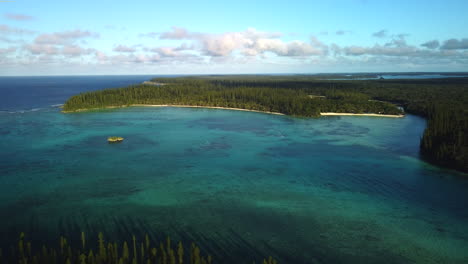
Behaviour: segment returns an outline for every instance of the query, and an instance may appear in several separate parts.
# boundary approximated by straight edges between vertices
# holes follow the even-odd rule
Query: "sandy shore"
[[[169,104],[159,105],[155,105],[133,104],[135,105],[130,105],[133,106],[153,107],[175,107],[194,108],[199,108],[218,109],[223,109],[230,110],[243,111],[252,112],[265,113],[279,115],[284,115],[284,114],[277,112],[262,111],[258,110],[253,110],[238,108],[221,107],[209,106],[202,106],[182,105],[175,105]]]
[[[405,116],[403,115],[395,115],[379,114],[369,113],[363,114],[345,113],[338,113],[330,112],[326,112],[324,113],[320,113],[321,116],[362,116],[381,117],[386,117],[397,118],[401,118]]]
[[[253,110],[238,108],[223,107],[209,106],[201,106],[185,105],[163,104],[158,105],[138,104],[131,104],[133,105],[112,106],[108,106],[103,109],[119,108],[130,107],[171,107],[194,108],[220,109],[240,111],[254,112],[271,114],[280,115],[285,115],[285,114],[277,112],[262,111],[258,110]],[[347,113],[343,113],[325,112],[319,114],[322,116],[362,116],[381,117],[385,117],[400,118],[405,116],[403,115],[393,115],[379,114],[369,113],[363,114]],[[80,112],[96,110],[102,109],[104,108],[92,108],[90,109],[80,109],[72,111],[61,111],[64,113]]]
[[[149,81],[145,81],[141,84],[147,85],[162,86],[167,85],[164,83]]]
[[[95,110],[104,109],[120,108],[127,107],[172,107],[193,108],[199,108],[218,109],[233,110],[237,111],[241,111],[254,112],[271,114],[280,115],[286,115],[278,112],[261,111],[259,110],[253,110],[238,108],[221,107],[209,106],[202,106],[182,105],[164,104],[158,105],[136,104],[131,104],[133,105],[112,106],[108,106],[104,108],[79,109],[72,111],[61,111],[64,113],[82,112]]]

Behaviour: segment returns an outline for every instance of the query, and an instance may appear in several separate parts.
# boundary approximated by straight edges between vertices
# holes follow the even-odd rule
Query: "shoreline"
[[[241,108],[222,107],[216,106],[207,106],[185,105],[163,104],[152,105],[144,104],[130,104],[132,105],[112,106],[108,106],[103,108],[99,108],[79,109],[72,111],[62,111],[62,113],[66,113],[83,112],[96,110],[109,109],[131,107],[169,107],[192,108],[196,108],[217,109],[229,110],[240,111],[253,112],[270,114],[279,115],[287,115],[282,113],[276,112],[265,111],[245,109]],[[392,115],[382,114],[368,113],[364,114],[348,113],[322,112],[324,113],[320,113],[320,116],[361,116],[380,117],[401,118],[405,115]]]
[[[191,108],[197,108],[218,109],[231,110],[240,111],[253,112],[270,114],[279,115],[286,115],[282,113],[266,111],[254,110],[238,108],[223,107],[211,106],[202,106],[182,105],[164,104],[158,105],[136,104],[130,104],[132,105],[113,106],[109,106],[102,108],[76,109],[78,110],[68,111],[62,111],[62,113],[67,113],[82,112],[95,110],[108,109],[118,108],[133,107],[170,107]]]
[[[325,113],[320,113],[321,116],[360,116],[379,117],[384,117],[397,118],[401,118],[405,116],[403,115],[396,115],[384,114],[366,113],[362,114],[350,113],[343,113],[327,112],[323,112]]]
[[[146,107],[172,107],[191,108],[199,108],[218,109],[230,110],[241,111],[254,112],[271,114],[278,115],[285,115],[285,114],[277,112],[254,110],[239,108],[222,107],[212,106],[202,106],[182,105],[174,105],[170,104],[156,105],[133,104],[132,106],[141,107],[139,106]]]

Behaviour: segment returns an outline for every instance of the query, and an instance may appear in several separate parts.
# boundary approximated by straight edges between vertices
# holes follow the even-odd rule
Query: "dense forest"
[[[394,104],[371,99],[368,95],[354,91],[344,91],[336,89],[330,89],[318,96],[301,89],[292,89],[288,86],[279,88],[270,83],[249,83],[225,81],[215,81],[188,79],[175,79],[173,80],[164,80],[164,85],[153,85],[149,84],[135,85],[123,88],[111,89],[85,93],[72,97],[64,104],[64,111],[74,111],[78,110],[140,104],[162,104],[208,106],[240,108],[254,110],[276,112],[291,115],[311,117],[320,115],[320,112],[340,112],[394,114],[403,114]]]
[[[245,75],[217,76],[206,76],[169,78],[157,78],[146,84],[136,85],[123,88],[110,89],[80,94],[72,97],[64,104],[64,111],[69,112],[80,110],[139,104],[161,104],[229,107],[274,112],[297,116],[318,117],[323,112],[367,113],[389,114],[401,114],[400,105],[407,112],[425,117],[429,121],[421,140],[421,154],[426,160],[439,165],[468,172],[468,108],[468,78],[456,78],[413,80],[321,80],[309,75],[285,76],[263,76]]]

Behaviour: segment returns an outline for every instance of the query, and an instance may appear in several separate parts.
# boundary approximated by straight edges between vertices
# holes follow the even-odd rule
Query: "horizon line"
[[[72,74],[74,75],[66,74],[61,74],[39,75],[34,74],[30,75],[0,75],[0,77],[58,77],[87,76],[150,76],[148,75],[157,76],[228,76],[251,75],[268,75],[285,76],[300,75],[304,76],[323,75],[353,74],[416,74],[459,74],[468,75],[468,71],[377,71],[375,72],[330,72],[308,73],[245,73],[197,73],[192,74],[188,73],[156,74],[147,73],[139,74],[132,74],[128,73],[120,74]]]

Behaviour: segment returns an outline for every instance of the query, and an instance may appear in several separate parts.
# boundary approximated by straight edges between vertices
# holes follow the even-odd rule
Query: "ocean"
[[[62,114],[59,107],[71,94],[144,82],[154,76],[82,76],[78,77],[0,77],[0,244],[4,248],[23,231],[38,244],[44,242],[56,243],[59,234],[74,238],[71,242],[79,243],[79,232],[96,235],[101,230],[109,241],[131,241],[132,234],[140,238],[149,233],[152,238],[161,240],[170,235],[173,241],[196,242],[204,252],[212,254],[215,263],[259,263],[263,257],[270,255],[282,263],[468,263],[468,182],[465,175],[433,166],[421,160],[418,153],[419,141],[426,124],[424,119],[409,114],[403,118],[347,117],[299,118],[258,113],[215,109],[137,107],[68,114]],[[107,136],[121,136],[126,139],[121,144],[107,144]]]

